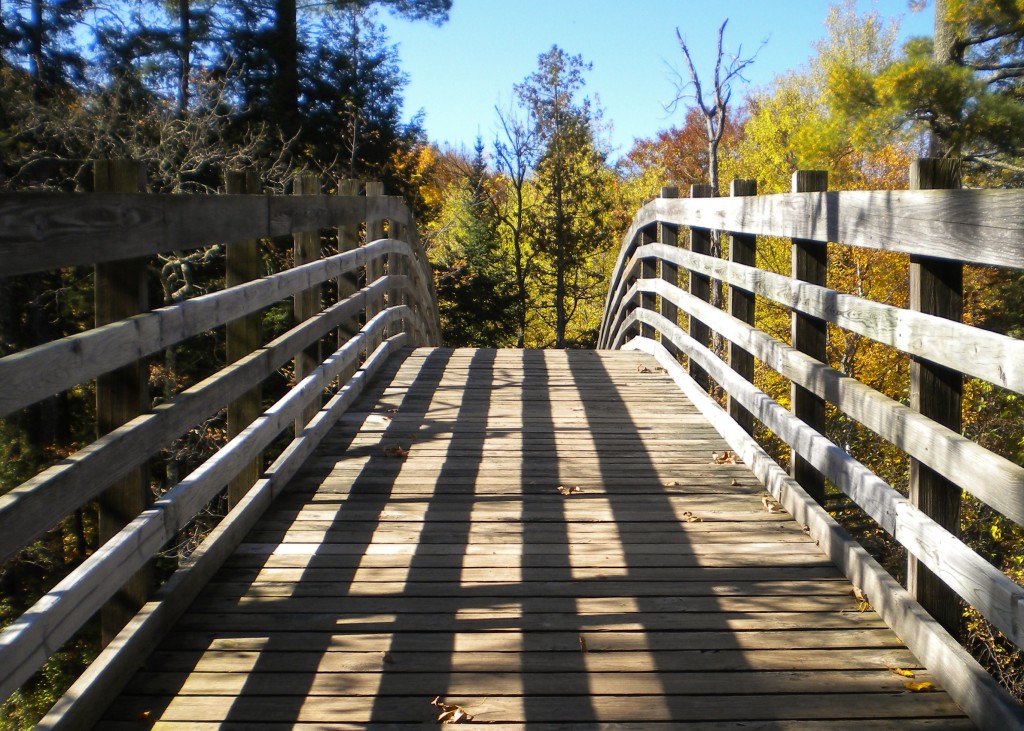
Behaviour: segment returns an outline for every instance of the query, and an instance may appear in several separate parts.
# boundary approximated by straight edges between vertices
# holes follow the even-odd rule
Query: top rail
[[[411,225],[411,215],[401,198],[390,196],[353,196],[193,195],[130,193],[21,193],[0,195],[0,277],[144,256],[238,240],[266,238],[386,218],[406,226]]]

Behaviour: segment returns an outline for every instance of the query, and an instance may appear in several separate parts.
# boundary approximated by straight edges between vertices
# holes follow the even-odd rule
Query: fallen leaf
[[[768,513],[772,514],[785,512],[784,508],[776,502],[771,495],[766,494],[762,496],[761,502],[763,506]]]
[[[867,611],[871,607],[866,593],[858,587],[853,587],[849,593],[858,603],[858,611],[861,612]]]
[[[665,483],[665,486],[670,487],[681,486],[681,483],[677,481],[673,481]]]
[[[438,724],[456,724],[464,721],[468,722],[473,720],[473,716],[468,713],[464,708],[454,704],[448,704],[441,700],[440,695],[431,701],[431,704],[442,710],[437,719]]]
[[[931,682],[925,681],[910,681],[903,683],[904,687],[913,692],[932,692],[937,690]]]
[[[738,480],[734,479],[732,479],[730,485],[733,486],[738,486],[739,484]]]
[[[682,515],[683,521],[690,523],[696,523],[703,522],[702,518],[695,516],[689,511],[685,511]]]
[[[384,449],[384,455],[388,457],[399,458],[404,458],[409,454],[409,450],[405,449],[400,446],[392,446]]]
[[[579,635],[579,641],[581,652],[586,653],[588,652],[587,647],[586,641],[583,635]]]
[[[390,652],[385,651],[381,653],[382,657],[382,663],[386,665],[394,665],[394,660]]]
[[[889,668],[890,672],[904,677],[911,678],[915,677],[915,673],[913,671],[897,667]]]
[[[399,409],[396,407],[391,408],[387,409],[387,413],[398,413]]]
[[[638,372],[641,373],[649,373],[653,372],[647,367],[642,365],[637,367]]]
[[[138,721],[147,721],[151,718],[152,712],[148,710],[144,710],[138,714]]]
[[[582,488],[578,486],[568,486],[559,485],[557,489],[563,495],[567,496],[572,494],[584,492]]]
[[[805,534],[809,536],[810,534],[810,530],[809,525],[805,524],[803,525],[802,526],[802,530]]]
[[[736,455],[730,450],[726,450],[720,454],[716,452],[712,452],[712,459],[715,464],[737,464],[738,462]]]

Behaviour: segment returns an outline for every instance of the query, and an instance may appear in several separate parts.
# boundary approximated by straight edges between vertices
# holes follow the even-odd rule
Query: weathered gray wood
[[[637,306],[644,309],[655,310],[656,304],[656,296],[652,293],[640,291],[637,296]],[[649,226],[640,231],[637,242],[638,247],[654,242],[657,237],[656,226]],[[658,264],[656,260],[642,260],[640,267],[640,276],[644,278],[652,278],[656,276]],[[654,338],[654,330],[645,325],[640,325],[640,333],[642,337]]]
[[[262,273],[262,263],[259,240],[251,239],[229,243],[225,247],[225,287],[230,288],[259,278]],[[263,316],[257,311],[227,323],[225,327],[225,347],[227,363],[234,363],[256,350],[262,343],[261,325]],[[237,435],[256,418],[262,410],[262,389],[258,386],[229,403],[227,417],[227,435],[229,439]],[[260,455],[228,484],[227,493],[229,507],[237,504],[245,493],[257,480],[262,466],[262,456]],[[257,194],[261,192],[259,177],[255,172],[231,171],[225,175],[225,189],[227,194]]]
[[[293,358],[295,352],[322,337],[332,328],[362,309],[369,294],[368,288],[324,312],[319,318],[293,328],[259,350],[179,394],[172,402],[159,406],[151,413],[136,418],[0,497],[0,561],[4,561],[72,512],[92,499],[113,481],[120,478],[146,460],[162,445],[170,442],[191,426],[214,414],[226,402],[230,402],[275,372]],[[383,282],[374,285],[382,289]]]
[[[707,349],[655,313],[635,311],[629,317],[645,317],[661,331],[662,337],[672,339],[715,378],[763,423],[855,501],[885,530],[890,533],[955,591],[1017,644],[1024,644],[1024,603],[1020,602],[1021,587],[961,542],[859,462],[822,435],[800,422],[771,398],[736,375]]]
[[[792,239],[792,279],[824,287],[827,283],[827,245],[798,239]],[[791,316],[791,344],[799,351],[823,363],[827,363],[827,326],[824,320],[794,310]],[[820,434],[825,432],[825,400],[797,383],[791,385],[791,407],[795,416]],[[794,452],[790,459],[790,473],[816,501],[823,504],[825,499],[825,477],[805,461],[798,453]],[[823,192],[827,190],[828,176],[826,171],[797,171],[792,176],[792,193]]]
[[[114,262],[97,264],[94,268],[94,301],[95,323],[97,327],[128,318],[149,310],[146,261],[142,257]],[[101,437],[149,409],[148,365],[143,360],[135,360],[96,378],[96,436]],[[107,488],[98,498],[98,530],[100,545],[106,543],[148,506],[151,498],[147,468],[141,465]],[[153,581],[152,568],[141,567],[138,574],[127,578],[101,612],[101,643],[109,643],[148,598]],[[125,160],[103,160],[94,162],[94,188],[102,192],[139,192],[145,189],[145,172],[141,163]]]
[[[657,239],[660,243],[673,248],[679,246],[679,227],[659,222],[657,226]],[[659,266],[661,278],[670,285],[677,286],[679,281],[678,267],[674,263],[661,260]],[[667,319],[676,323],[678,319],[678,312],[675,305],[664,299],[660,299],[660,312]],[[673,186],[661,188],[660,197],[667,198],[673,198],[678,197],[678,188]]]
[[[108,193],[78,194],[40,193],[0,194],[0,269],[5,276],[143,256],[180,249],[185,250],[234,240],[292,235],[296,231],[334,227],[380,217],[411,224],[411,213],[400,198],[387,196],[373,198],[330,196],[223,196]]]
[[[754,441],[741,427],[726,416],[721,407],[702,391],[658,344],[651,341],[634,341],[630,346],[653,354],[700,411],[716,426],[731,446],[772,494],[797,521],[808,526],[809,533],[843,573],[866,594],[872,605],[887,623],[934,674],[957,702],[981,728],[996,730],[1024,725],[1024,710],[994,680],[875,560]]]
[[[318,230],[297,232],[293,236],[293,265],[297,267],[320,259],[320,234]],[[301,322],[312,317],[321,310],[322,287],[318,285],[297,293],[293,296],[293,314],[296,322]],[[299,382],[316,369],[321,361],[320,344],[316,343],[296,354],[294,362],[295,381]],[[319,177],[315,174],[306,172],[298,174],[293,181],[293,194],[297,196],[315,196],[321,193]],[[296,436],[320,408],[322,399],[315,399],[296,418],[294,427]]]
[[[957,322],[963,319],[963,264],[911,255],[909,278],[909,309]],[[963,378],[962,372],[913,357],[910,366],[910,407],[955,432],[961,431]],[[912,458],[910,463],[909,490],[911,501],[926,514],[955,535],[960,531],[961,491],[957,485],[943,477],[920,460]],[[916,599],[952,634],[959,635],[961,605],[954,592],[911,556],[908,560],[907,586]],[[910,189],[959,189],[961,180],[960,161],[953,159],[923,159],[915,162],[910,171]]]
[[[342,254],[356,249],[359,244],[359,227],[358,223],[341,226],[337,229],[338,243],[338,253]],[[337,280],[338,301],[343,300],[359,289],[358,272],[353,271],[340,275]],[[359,331],[359,326],[358,314],[341,325],[338,330],[338,348]],[[342,179],[338,185],[338,195],[343,196],[358,196],[360,184],[358,180],[352,179]],[[343,374],[342,380],[347,380],[348,374]]]
[[[785,306],[819,318],[907,353],[956,369],[1024,395],[1024,341],[949,320],[904,309],[797,281],[789,277],[730,262],[695,256],[686,250],[652,246],[646,251],[636,253],[633,257],[654,256],[682,267],[696,270],[724,281],[731,286],[745,289]]]
[[[743,290],[730,283],[729,296],[729,312],[734,317],[753,326],[755,313],[755,297],[753,292]],[[729,257],[730,262],[751,267],[756,267],[756,236],[735,234],[731,238]],[[753,382],[754,376],[754,356],[732,341],[729,345],[729,363],[731,368],[748,381]],[[753,434],[754,425],[752,416],[729,395],[728,400],[728,410],[731,418],[741,425],[747,433]],[[734,180],[730,187],[730,195],[736,197],[757,195],[757,180]]]
[[[711,230],[704,228],[690,227],[690,251],[696,254],[707,255],[711,253]],[[711,283],[710,278],[698,273],[691,271],[689,278],[689,290],[692,295],[704,301],[710,301]],[[710,330],[707,324],[691,316],[689,320],[689,332],[691,337],[698,342],[707,345],[710,340]],[[708,375],[702,371],[699,365],[690,360],[689,371],[692,378],[707,390],[710,386]],[[714,197],[716,193],[710,185],[692,185],[690,194],[690,198],[709,198]]]
[[[32,675],[39,666],[86,622],[118,588],[150,560],[152,556],[202,509],[230,479],[278,436],[313,398],[318,398],[326,386],[352,361],[359,358],[367,340],[403,314],[400,307],[377,316],[362,332],[289,392],[241,434],[159,499],[42,598],[0,635],[0,697],[6,698]]]
[[[912,456],[1017,522],[1024,523],[1024,468],[986,449],[980,445],[904,405],[776,340],[762,331],[753,329],[708,307],[685,293],[652,281],[636,285],[653,287],[662,298],[677,302],[681,310],[698,312],[727,339],[753,354],[782,375],[836,405],[839,409]]]
[[[363,391],[368,381],[401,346],[404,335],[383,344],[363,365],[310,423],[301,441],[294,441],[268,469],[266,474],[204,541],[177,572],[163,585],[154,598],[129,624],[110,646],[97,658],[40,723],[39,728],[66,729],[92,728],[112,699],[118,694],[164,636],[200,593],[264,512],[284,488],[302,463],[323,439],[336,421]]]
[[[163,349],[194,335],[210,330],[238,317],[251,313],[326,280],[365,265],[368,259],[387,252],[409,256],[408,246],[400,242],[385,240],[223,291],[215,292],[52,342],[0,359],[0,379],[10,387],[0,391],[0,414],[5,414],[89,379]],[[416,291],[421,294],[424,290],[422,269],[416,268]]]
[[[387,219],[379,216],[367,217],[366,224],[366,244],[385,238],[385,223]],[[372,283],[385,274],[386,260],[375,258],[367,262],[366,271],[366,283]],[[367,322],[384,309],[386,300],[382,295],[379,299],[370,300],[367,305],[366,316]],[[366,190],[366,195],[368,199],[384,196],[384,186],[383,182],[369,181],[365,184]]]

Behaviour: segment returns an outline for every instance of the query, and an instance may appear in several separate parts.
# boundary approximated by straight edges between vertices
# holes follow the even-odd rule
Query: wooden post
[[[909,288],[909,309],[960,322],[963,314],[963,265],[959,262],[912,255],[910,259]],[[910,404],[913,409],[958,433],[962,430],[963,375],[959,372],[912,356],[910,367]],[[960,527],[961,489],[917,460],[910,459],[909,495],[912,503],[956,536]],[[908,589],[928,612],[954,636],[959,634],[961,603],[957,595],[928,569],[911,556],[908,560]],[[952,189],[961,187],[961,166],[959,160],[930,158],[916,161],[910,169],[910,186],[911,190]]]
[[[357,224],[351,224],[338,228],[338,248],[340,254],[354,249],[359,245],[359,228]],[[358,272],[352,271],[338,277],[337,283],[338,297],[339,302],[347,298],[358,291]],[[337,332],[338,340],[338,347],[340,347],[357,334],[360,328],[358,315],[340,325]],[[338,192],[340,196],[359,196],[359,181],[354,179],[344,179],[339,181]],[[340,374],[340,382],[344,383],[354,372],[357,366],[353,365],[348,371]]]
[[[729,311],[732,316],[752,326],[755,321],[755,298],[753,293],[731,285],[729,292]],[[729,254],[731,262],[756,267],[756,236],[733,234]],[[732,369],[752,384],[754,378],[754,356],[733,342],[729,343],[729,362]],[[728,399],[728,410],[731,417],[749,434],[753,434],[754,420],[752,414],[744,408],[729,394]],[[757,196],[757,180],[734,180],[730,187],[730,197]]]
[[[228,243],[225,248],[226,286],[230,288],[258,278],[263,274],[259,240],[253,239]],[[262,314],[257,311],[226,324],[226,361],[232,363],[250,354],[262,345]],[[228,439],[237,436],[262,413],[262,391],[259,385],[228,405],[227,421]],[[252,485],[257,481],[262,469],[262,457],[255,459],[229,483],[227,493],[229,510],[238,504]],[[229,171],[225,176],[225,190],[227,194],[259,194],[261,190],[259,175],[254,172]]]
[[[653,279],[657,277],[657,260],[645,259],[640,261],[640,278],[645,279]],[[656,239],[656,226],[647,226],[638,232],[637,243],[638,247],[653,243]],[[640,292],[638,306],[643,310],[656,311],[656,295],[648,292]],[[640,330],[641,337],[654,339],[656,331],[653,326],[641,323]]]
[[[678,226],[663,223],[659,223],[657,229],[657,240],[667,246],[678,247],[679,243]],[[660,278],[667,283],[674,286],[678,286],[678,268],[676,264],[661,259],[660,266]],[[678,309],[675,304],[663,297],[660,302],[660,314],[672,323],[678,325]],[[674,186],[661,187],[660,198],[673,199],[678,197],[678,188]],[[662,343],[670,353],[678,359],[680,353],[677,347],[665,339]]]
[[[95,325],[100,326],[127,318],[149,310],[146,259],[137,258],[95,264]],[[148,410],[150,406],[147,361],[140,360],[98,377],[96,384],[97,435],[102,436]],[[98,499],[99,541],[101,546],[150,506],[152,499],[147,468],[143,466],[133,471],[106,490]],[[116,593],[101,611],[101,643],[106,646],[147,601],[153,582],[152,566],[148,565],[134,576]],[[142,164],[126,160],[101,160],[94,163],[94,191],[99,192],[139,193],[145,190],[145,173]]]
[[[370,243],[385,237],[385,222],[383,218],[368,218],[366,225],[367,229],[366,242]],[[367,286],[383,277],[385,272],[383,259],[378,258],[367,264],[366,275]],[[378,296],[369,301],[366,312],[367,322],[384,309],[385,304],[383,296]],[[366,197],[384,196],[384,186],[382,182],[371,182],[366,182]],[[380,338],[374,338],[368,346],[372,350],[380,344]]]
[[[822,286],[827,285],[827,245],[804,240],[792,239],[792,275],[795,279]],[[819,361],[827,363],[827,325],[824,320],[797,312],[792,312],[792,347]],[[791,399],[793,413],[819,433],[825,433],[825,401],[800,385],[791,384]],[[793,478],[820,504],[825,504],[825,479],[813,466],[793,451],[789,470]],[[826,171],[798,171],[793,174],[792,193],[825,192],[828,186],[828,175]]]
[[[691,228],[690,241],[691,251],[698,254],[711,255],[711,230],[701,228]],[[690,294],[706,302],[710,302],[710,277],[690,271],[689,288]],[[710,330],[707,325],[691,316],[689,320],[689,335],[702,345],[709,346]],[[710,380],[706,371],[690,359],[689,368],[689,374],[703,390],[707,391],[710,387]],[[702,184],[691,186],[691,198],[709,198],[714,196],[714,191],[711,185]]]
[[[317,260],[320,255],[320,238],[319,231],[296,232],[293,236],[294,244],[293,255],[294,265],[297,266]],[[296,294],[293,301],[294,318],[297,324],[312,317],[321,310],[321,287],[315,287]],[[295,381],[299,382],[319,366],[321,359],[319,343],[316,343],[295,356]],[[319,195],[321,191],[318,175],[310,173],[300,173],[293,181],[293,195]],[[322,404],[315,398],[295,421],[295,433],[297,436],[319,410]]]

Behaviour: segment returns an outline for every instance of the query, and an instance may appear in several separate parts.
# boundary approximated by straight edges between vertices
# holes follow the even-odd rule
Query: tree
[[[551,281],[554,339],[554,347],[562,348],[569,344],[566,334],[569,323],[583,302],[601,297],[596,290],[601,277],[595,256],[612,239],[609,228],[611,174],[605,163],[606,156],[599,148],[595,138],[595,125],[598,116],[587,97],[577,101],[577,95],[584,85],[584,72],[591,68],[580,56],[570,56],[556,45],[538,58],[538,69],[514,88],[516,95],[532,116],[541,150],[534,170],[540,201],[533,211],[533,222],[536,238],[535,249],[546,257],[536,261]]]

